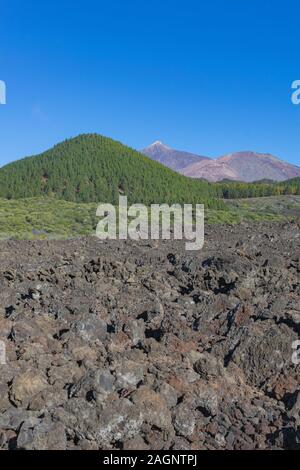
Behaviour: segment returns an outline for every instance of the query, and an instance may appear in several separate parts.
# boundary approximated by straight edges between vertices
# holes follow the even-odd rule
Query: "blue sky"
[[[141,148],[158,139],[171,146],[210,156],[218,156],[232,151],[249,150],[272,153],[300,166],[300,106],[291,105],[291,83],[300,77],[299,57],[300,41],[300,5],[298,1],[254,0],[248,1],[140,0],[80,1],[0,0],[0,80],[5,80],[7,87],[7,104],[0,107],[0,165],[27,155],[35,154],[66,138],[85,132],[97,132],[121,141],[135,148]]]

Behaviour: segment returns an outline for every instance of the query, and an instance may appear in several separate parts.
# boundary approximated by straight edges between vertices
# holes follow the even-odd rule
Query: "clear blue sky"
[[[141,148],[158,139],[176,148],[189,150],[210,156],[218,156],[232,151],[249,150],[272,153],[289,161],[300,165],[300,106],[291,105],[291,83],[300,77],[300,1],[252,0],[245,1],[157,0],[97,0],[74,1],[68,0],[0,0],[0,80],[5,80],[7,87],[7,106],[0,106],[0,165],[27,155],[35,154],[66,138],[85,132],[97,132],[121,141],[135,148]]]

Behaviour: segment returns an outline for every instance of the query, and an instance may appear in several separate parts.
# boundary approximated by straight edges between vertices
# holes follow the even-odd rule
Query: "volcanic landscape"
[[[295,346],[300,330],[300,222],[296,221],[244,224],[234,227],[207,227],[204,249],[198,252],[185,252],[183,241],[101,241],[92,237],[63,241],[2,241],[0,256],[0,341],[7,354],[0,367],[0,448],[5,449],[180,449],[300,449],[299,421],[300,401],[299,381],[300,373]]]

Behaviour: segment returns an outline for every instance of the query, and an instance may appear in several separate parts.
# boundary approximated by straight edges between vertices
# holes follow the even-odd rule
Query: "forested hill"
[[[218,192],[211,184],[202,181],[192,180],[178,174],[134,150],[108,138],[95,134],[84,134],[72,139],[66,140],[38,156],[28,157],[5,166],[0,169],[0,197],[12,199],[40,196],[49,196],[70,201],[83,202],[105,202],[118,203],[119,194],[127,195],[130,203],[143,203],[148,205],[152,203],[203,203],[212,208],[223,208],[223,202],[214,198]]]

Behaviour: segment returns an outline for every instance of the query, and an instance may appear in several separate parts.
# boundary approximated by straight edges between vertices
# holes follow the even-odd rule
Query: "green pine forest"
[[[51,149],[39,155],[22,159],[0,168],[0,198],[16,199],[46,196],[73,202],[87,203],[94,202],[110,202],[114,204],[118,203],[119,194],[127,194],[130,203],[140,202],[149,205],[153,203],[203,203],[209,208],[224,209],[223,199],[245,198],[283,195],[287,194],[300,195],[300,178],[280,183],[265,182],[249,183],[224,181],[220,183],[212,184],[202,180],[191,179],[178,174],[134,150],[111,139],[95,134],[84,134],[75,138],[67,140],[55,146]]]
[[[178,174],[134,150],[108,138],[93,134],[87,134],[68,140],[37,156],[29,157],[7,165],[0,169],[0,198],[15,199],[43,196],[53,197],[67,201],[84,203],[99,202],[117,204],[120,194],[127,195],[129,203],[143,203],[147,205],[154,203],[204,203],[208,208],[223,209],[225,204],[218,198],[215,187],[204,181],[192,180]]]
[[[226,199],[266,197],[288,195],[300,195],[300,178],[294,178],[280,183],[260,181],[252,183],[234,182],[230,181],[226,182],[216,183],[215,185],[217,192],[217,197]]]
[[[111,139],[95,134],[86,134],[65,141],[39,155],[22,159],[0,168],[0,239],[15,238],[64,238],[93,234],[97,223],[96,214],[97,203],[109,202],[118,206],[119,195],[127,195],[129,204],[140,202],[148,206],[154,203],[205,204],[205,215],[208,223],[234,224],[243,221],[278,220],[282,213],[293,214],[300,211],[300,177],[280,183],[265,181],[250,184],[239,182],[225,181],[213,184],[202,180],[191,179],[178,174],[138,152]]]

